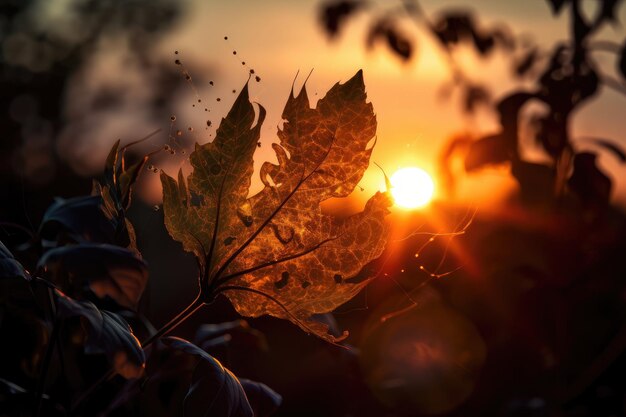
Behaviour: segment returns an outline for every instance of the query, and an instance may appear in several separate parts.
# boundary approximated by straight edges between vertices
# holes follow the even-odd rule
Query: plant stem
[[[155,333],[143,342],[142,341],[141,346],[144,350],[153,343],[173,330],[200,309],[204,304],[199,294],[194,301],[162,327]],[[71,408],[72,411],[76,410],[78,406],[96,390],[100,385],[109,380],[114,376],[114,369],[109,369],[102,377],[97,380],[76,400]]]
[[[44,395],[46,379],[49,368],[50,362],[54,352],[59,333],[60,325],[59,320],[55,320],[53,326],[53,327],[42,364],[42,368],[39,377],[36,390],[36,394],[34,408],[34,416],[37,417],[40,415],[43,396]]]
[[[201,308],[204,304],[200,296],[199,296],[182,311],[163,326],[154,334],[151,336],[141,344],[144,349],[160,338],[164,336],[186,320]]]

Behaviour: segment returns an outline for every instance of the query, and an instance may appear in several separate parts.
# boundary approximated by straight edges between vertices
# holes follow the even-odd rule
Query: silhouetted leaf
[[[465,158],[464,162],[465,170],[469,172],[484,167],[485,165],[498,164],[507,161],[511,157],[507,149],[506,144],[501,135],[492,135],[471,142],[470,144],[468,153]]]
[[[620,4],[624,0],[602,0],[601,8],[597,16],[593,25],[594,29],[598,28],[601,25],[606,21],[614,23],[618,22],[618,9]]]
[[[114,243],[118,226],[118,219],[108,214],[100,196],[83,196],[67,199],[57,198],[53,204],[47,209],[42,220],[39,233],[42,239],[51,242],[59,242],[63,244],[69,242],[89,242]]]
[[[463,100],[464,106],[463,110],[467,113],[471,114],[474,113],[479,105],[486,105],[490,104],[491,97],[489,91],[484,87],[480,85],[475,85],[471,84],[465,86],[464,91],[464,98]]]
[[[538,52],[537,48],[533,48],[526,52],[526,53],[520,60],[515,63],[514,72],[518,77],[522,77],[528,73],[532,69],[538,58]]]
[[[274,391],[266,385],[262,383],[241,378],[240,382],[246,394],[249,403],[254,413],[254,417],[268,417],[274,414],[274,413],[282,403],[282,396]]]
[[[0,377],[0,415],[15,417],[30,416],[33,406],[33,393],[27,391],[19,385]],[[67,413],[62,406],[53,402],[48,395],[44,395],[42,399],[40,415],[53,417],[58,416],[67,416]]]
[[[550,64],[539,80],[542,87],[540,94],[542,98],[552,109],[555,113],[559,113],[561,118],[566,116],[573,109],[581,103],[595,94],[598,88],[599,80],[595,70],[588,61],[585,54],[572,54],[567,48],[560,46],[555,49]]]
[[[347,196],[354,190],[368,165],[372,149],[369,145],[375,134],[376,122],[371,104],[367,103],[362,75],[361,70],[345,84],[336,84],[313,110],[310,106],[305,87],[297,96],[291,95],[283,113],[283,129],[278,132],[282,143],[273,145],[279,165],[267,162],[262,165],[260,175],[265,188],[255,196],[247,198],[253,166],[252,162],[265,112],[261,106],[257,124],[253,126],[254,110],[248,99],[248,87],[244,87],[228,115],[221,123],[214,141],[196,148],[190,158],[193,171],[186,182],[181,173],[177,181],[162,173],[165,221],[170,235],[198,257],[206,280],[217,293],[224,292],[242,315],[254,317],[267,314],[289,319],[307,331],[332,341],[337,339],[326,334],[326,326],[308,319],[313,314],[331,311],[357,294],[370,281],[337,283],[333,277],[338,274],[348,279],[356,275],[364,265],[381,255],[387,238],[385,218],[391,201],[387,194],[378,193],[369,200],[363,212],[341,219],[322,213],[319,203],[330,198]],[[188,205],[190,192],[202,196],[201,205]],[[223,243],[230,237],[236,238],[227,245]]]
[[[39,281],[32,279],[22,266],[0,241],[0,340],[7,341],[3,347],[3,353],[0,357],[0,369],[6,372],[5,376],[14,375],[11,371],[16,371],[29,378],[37,378],[48,341],[50,329],[45,317],[46,307],[49,303],[49,295],[46,287],[38,285]]]
[[[544,204],[553,200],[555,196],[555,185],[556,173],[554,169],[545,165],[536,163],[514,160],[512,164],[511,175],[519,182],[521,199],[528,203]]]
[[[193,356],[197,359],[197,364],[193,373],[191,384],[184,400],[183,412],[186,417],[213,415],[227,417],[250,417],[254,415],[243,388],[235,375],[227,369],[223,367],[219,361],[195,345],[183,339],[172,337],[166,337],[161,340],[167,346]]]
[[[495,38],[490,34],[484,34],[474,33],[473,36],[474,44],[477,50],[481,55],[485,55],[489,54],[495,45]]]
[[[22,265],[15,259],[11,253],[0,240],[0,279],[20,277],[26,279],[28,275]]]
[[[129,166],[125,155],[126,149],[147,139],[159,131],[156,131],[144,138],[126,145],[119,150],[120,140],[116,141],[110,151],[105,163],[103,183],[98,183],[99,189],[95,190],[94,194],[101,194],[105,201],[110,198],[119,217],[123,215],[124,210],[128,209],[131,203],[132,192],[132,188],[139,177],[148,159],[148,156],[144,156],[137,162]]]
[[[199,327],[194,338],[195,344],[201,347],[205,350],[229,344],[234,338],[240,342],[243,341],[247,344],[247,349],[256,349],[266,351],[268,350],[267,339],[263,333],[253,328],[244,320],[233,321],[215,324],[204,324]]]
[[[59,286],[62,290],[74,297],[80,297],[87,287],[100,298],[110,297],[123,307],[135,309],[146,285],[148,277],[147,264],[134,253],[128,250],[117,246],[104,244],[86,244],[72,245],[50,250],[39,260],[38,267],[45,278]]]
[[[608,140],[599,138],[592,138],[592,141],[596,144],[608,150],[616,156],[622,163],[626,162],[626,152],[618,145],[613,141]]]
[[[497,28],[489,30],[479,28],[472,13],[465,11],[454,11],[439,16],[434,22],[432,26],[434,33],[446,49],[461,43],[468,43],[472,44],[480,55],[485,56],[489,54],[496,46],[500,46],[507,50],[511,50],[514,46],[515,42],[512,36],[506,31],[501,28]]]
[[[395,21],[386,17],[381,19],[371,27],[366,40],[366,44],[370,49],[378,40],[384,40],[392,52],[404,61],[408,61],[411,57],[413,52],[412,42],[399,30],[395,22]]]
[[[471,40],[473,39],[474,27],[474,23],[472,15],[466,12],[454,12],[440,16],[433,24],[433,29],[439,40],[447,47],[452,46],[461,42]]]
[[[568,183],[570,189],[578,195],[587,208],[604,208],[609,203],[612,185],[611,181],[597,166],[596,161],[597,155],[589,152],[575,154],[574,161],[574,171]]]
[[[326,31],[329,37],[333,38],[337,36],[342,26],[350,15],[361,8],[366,4],[362,1],[354,0],[341,0],[339,1],[331,1],[326,3],[321,6],[320,15],[320,21],[323,27]]]
[[[65,320],[77,317],[81,319],[86,337],[84,348],[85,354],[105,354],[112,368],[125,378],[136,378],[142,375],[145,364],[145,358],[144,353],[139,342],[128,325],[121,317],[114,313],[98,310],[93,303],[86,301],[76,301],[55,289],[58,318]]]
[[[552,9],[552,11],[554,15],[558,15],[562,9],[564,5],[565,5],[571,1],[569,0],[547,0]]]

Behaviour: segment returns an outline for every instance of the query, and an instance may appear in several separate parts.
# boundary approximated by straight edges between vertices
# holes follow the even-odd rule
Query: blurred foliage
[[[448,416],[489,415],[516,416],[600,416],[623,415],[626,388],[620,375],[624,372],[626,313],[623,252],[626,248],[626,217],[611,205],[613,186],[610,176],[597,162],[600,151],[622,163],[626,160],[621,138],[575,138],[570,129],[579,111],[608,88],[626,95],[625,46],[606,38],[606,26],[619,25],[620,0],[596,1],[595,14],[583,11],[583,0],[547,0],[552,15],[567,17],[568,38],[550,46],[541,42],[541,33],[534,33],[539,42],[513,33],[504,22],[487,26],[474,12],[457,7],[426,14],[417,0],[408,0],[393,4],[357,1],[348,9],[341,8],[341,19],[329,20],[342,2],[322,1],[319,15],[323,31],[335,40],[357,13],[369,14],[371,24],[363,45],[371,47],[370,34],[382,19],[398,34],[409,21],[420,29],[417,36],[430,37],[446,58],[452,80],[443,89],[460,91],[460,110],[470,116],[479,106],[498,115],[500,128],[487,133],[465,133],[454,136],[443,149],[440,169],[449,192],[453,194],[458,173],[453,172],[454,161],[462,159],[466,175],[476,175],[490,167],[505,167],[520,187],[503,206],[479,216],[458,243],[437,245],[445,255],[455,247],[452,257],[464,267],[448,281],[397,273],[398,264],[405,268],[420,240],[405,241],[397,250],[395,267],[387,268],[388,276],[397,281],[411,302],[401,315],[388,317],[389,305],[369,319],[375,330],[365,330],[362,365],[369,385],[387,411],[401,415],[443,414]],[[457,62],[455,52],[461,47],[473,49],[480,59],[488,60],[496,49],[508,59],[516,86],[501,97],[494,97],[489,86],[473,82],[471,73]],[[431,308],[452,309],[477,328],[479,341],[468,342],[467,336],[450,336],[450,328],[465,328],[445,312],[421,316]],[[486,360],[467,367],[453,354],[457,342],[468,349],[464,361],[476,356],[476,345],[485,342]],[[594,52],[609,52],[614,56],[615,69],[600,65]],[[420,349],[404,353],[400,360],[382,359],[403,349],[411,338]],[[529,145],[542,151],[542,162],[527,159]],[[405,64],[412,60],[389,43],[389,51]],[[520,136],[522,131],[531,133],[533,145],[524,144]],[[458,390],[470,385],[472,394],[454,395],[451,386]],[[420,39],[404,37],[412,50]],[[451,270],[456,265],[444,260]]]
[[[0,82],[3,92],[0,102],[0,129],[2,136],[0,143],[0,176],[4,185],[0,188],[0,200],[9,201],[20,195],[30,204],[3,204],[0,208],[0,217],[28,225],[29,217],[39,218],[53,197],[59,195],[75,195],[84,193],[89,185],[87,180],[75,180],[74,166],[70,166],[66,149],[60,139],[79,137],[86,134],[82,129],[91,115],[120,106],[121,94],[109,85],[99,85],[95,93],[86,97],[87,92],[71,90],[84,71],[102,51],[103,42],[114,40],[123,42],[133,60],[127,64],[139,67],[145,79],[151,82],[151,97],[144,110],[159,117],[169,113],[168,98],[177,83],[182,83],[174,68],[158,59],[153,50],[159,40],[177,25],[184,12],[184,3],[168,0],[99,1],[95,0],[73,0],[65,2],[51,2],[36,0],[7,0],[0,3]],[[81,97],[80,113],[68,114],[69,104],[76,93]]]

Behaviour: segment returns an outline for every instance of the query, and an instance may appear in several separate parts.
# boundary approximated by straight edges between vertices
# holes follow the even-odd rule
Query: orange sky
[[[262,77],[261,83],[251,83],[251,97],[267,108],[267,118],[262,133],[262,146],[256,158],[258,169],[261,161],[274,158],[270,144],[276,140],[276,127],[296,73],[301,71],[295,86],[299,89],[309,71],[314,69],[307,86],[312,100],[320,98],[335,82],[348,80],[358,69],[363,68],[368,95],[378,116],[378,142],[372,158],[390,174],[399,167],[417,165],[434,174],[441,147],[451,135],[470,128],[477,133],[487,133],[497,127],[494,114],[480,113],[472,119],[462,116],[458,100],[443,100],[438,97],[439,88],[449,79],[449,71],[436,45],[407,20],[404,29],[417,38],[417,53],[411,62],[403,65],[381,45],[369,53],[364,47],[368,17],[365,13],[350,23],[337,42],[329,42],[319,28],[317,18],[318,1],[275,0],[271,1],[236,0],[227,2],[188,0],[189,9],[179,25],[160,45],[160,54],[174,62],[173,50],[179,50],[181,58],[193,72],[208,71],[216,84],[211,87],[207,82],[195,84],[199,95],[210,108],[214,131],[220,116],[225,114],[235,97],[231,89],[239,90],[248,78],[248,70],[240,64],[242,60]],[[477,12],[480,22],[487,25],[501,21],[508,23],[515,33],[529,33],[548,45],[567,36],[567,17],[552,18],[546,2],[539,0],[529,2],[429,0],[420,2],[430,16],[449,5],[469,6]],[[572,128],[575,136],[590,136],[615,139],[621,139],[625,98],[605,89],[600,98],[575,115]],[[497,52],[487,63],[477,59],[471,50],[461,52],[459,59],[471,77],[492,87],[496,98],[513,86],[507,58]],[[461,197],[478,204],[500,198],[494,191],[503,184],[514,185],[504,170],[474,176],[460,184]],[[186,96],[172,97],[178,102],[177,121],[178,127],[195,126],[194,139],[201,143],[209,140],[204,111],[189,105],[197,99],[190,87]],[[101,137],[111,137],[100,149],[104,152],[117,137],[138,137],[136,119],[120,115],[110,129],[103,129]],[[626,205],[626,180],[623,167],[619,166],[612,155],[601,155],[600,164],[610,170],[617,186],[616,196],[621,205]],[[115,40],[110,40],[108,57],[92,67],[99,83],[108,77],[120,77],[112,57],[116,56]],[[361,182],[369,194],[383,185],[380,171],[372,165]],[[623,27],[605,31],[604,36],[617,40],[623,39],[626,32]],[[155,127],[170,127],[167,120],[160,125],[145,126],[146,133]],[[599,56],[607,67],[614,67],[606,56]],[[181,161],[172,161],[168,169],[176,169]],[[130,126],[134,134],[120,135]]]

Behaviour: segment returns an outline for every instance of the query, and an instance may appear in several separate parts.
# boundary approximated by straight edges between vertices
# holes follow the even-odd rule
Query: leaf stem
[[[191,303],[182,311],[173,318],[167,323],[163,326],[155,333],[143,342],[141,344],[142,348],[146,348],[160,338],[164,336],[173,330],[185,321],[199,310],[204,304],[201,297],[197,296],[195,300]]]
[[[173,330],[185,321],[200,309],[204,304],[199,294],[188,306],[163,326],[155,333],[143,342],[140,344],[143,350],[159,339]],[[114,376],[114,369],[109,369],[106,373],[92,384],[73,404],[71,408],[72,412],[102,384],[110,379]]]

